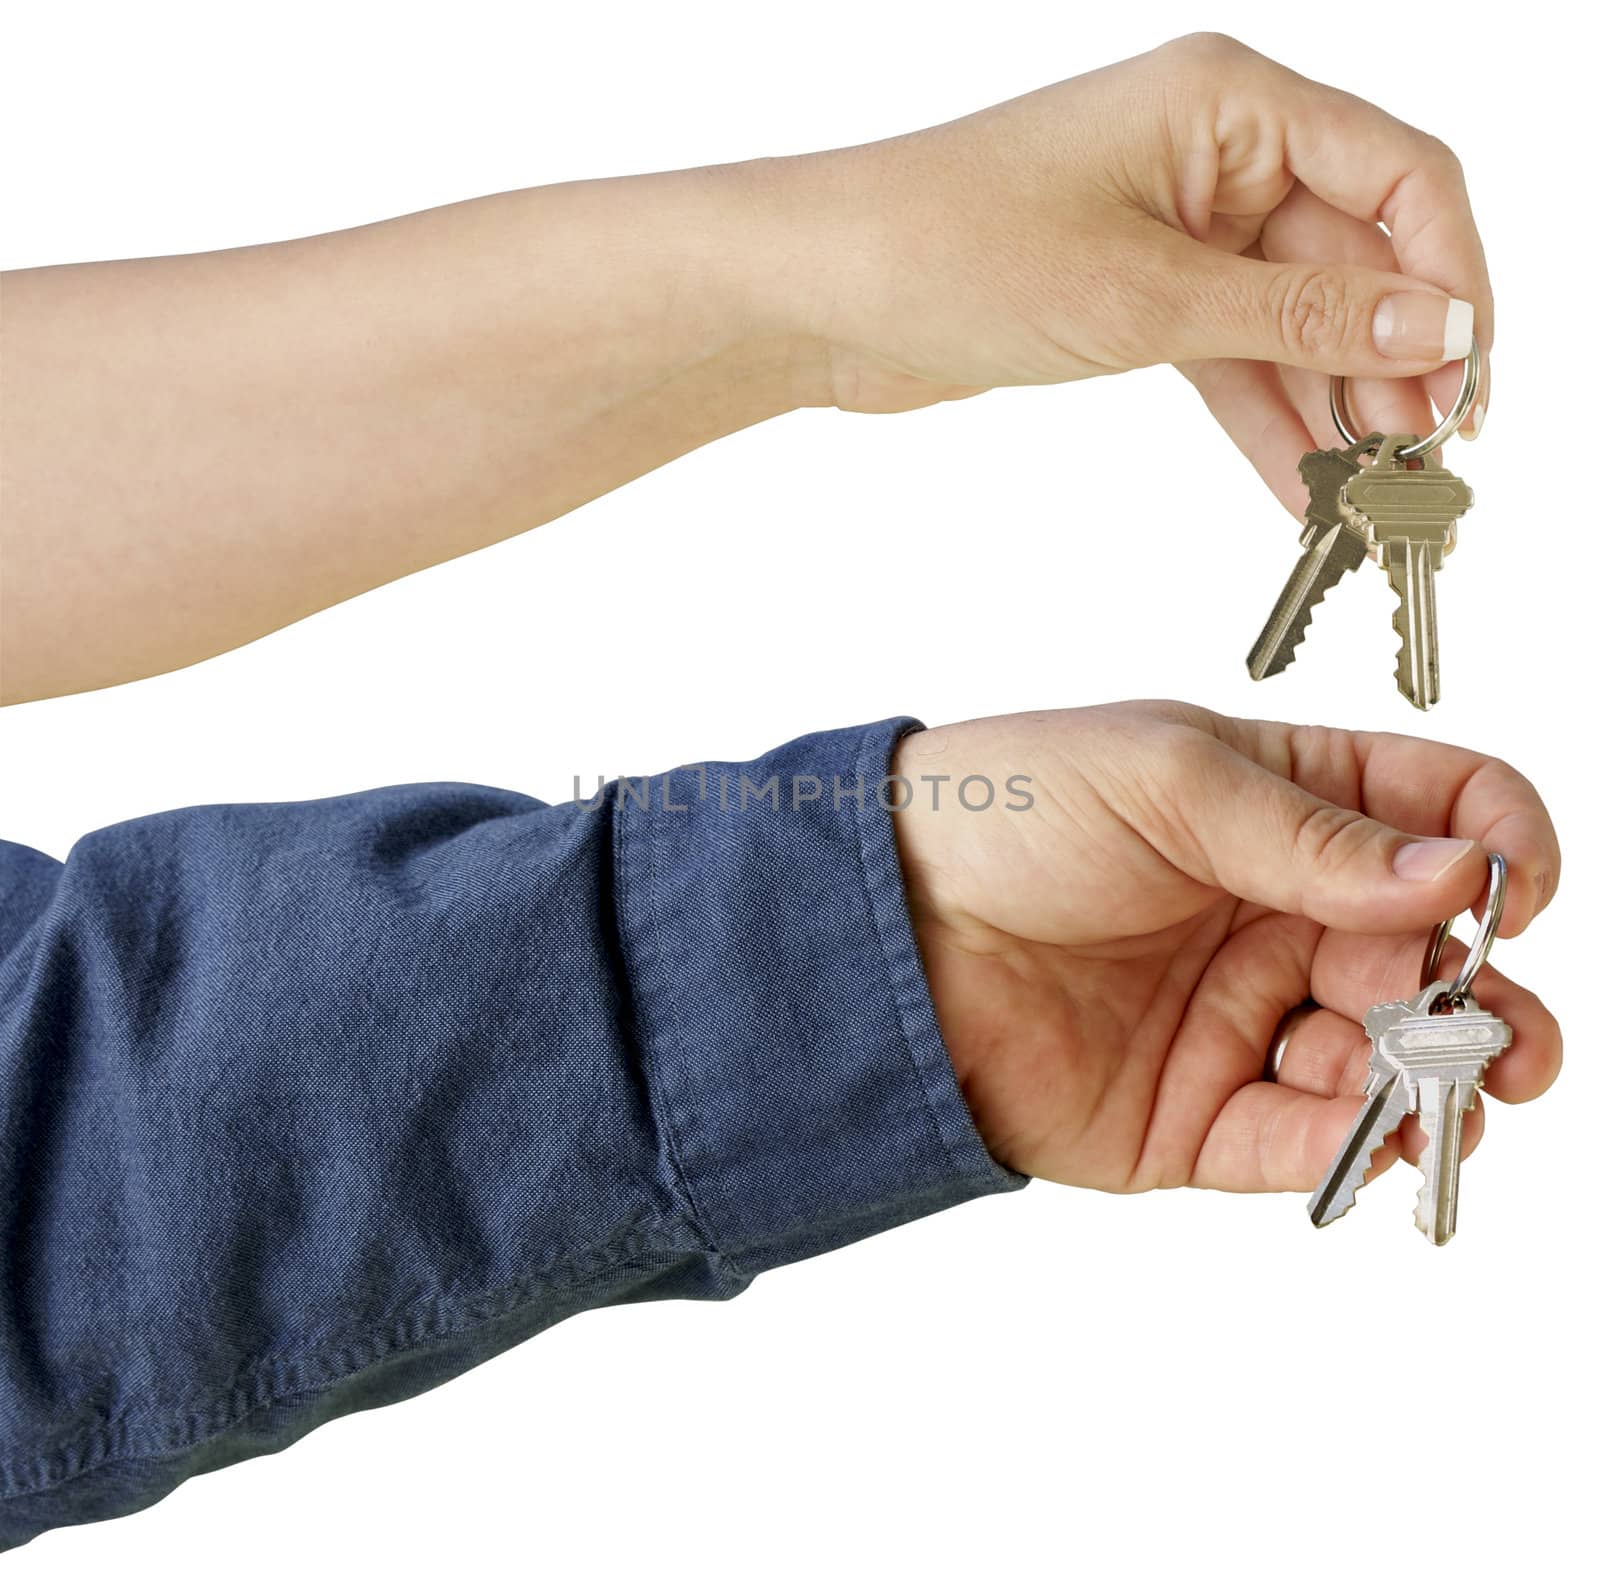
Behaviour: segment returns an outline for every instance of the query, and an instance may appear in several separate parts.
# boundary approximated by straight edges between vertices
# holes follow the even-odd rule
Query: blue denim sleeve
[[[416,1395],[582,1309],[639,1299],[733,1297],[758,1273],[1025,1180],[993,1162],[972,1124],[942,1044],[905,907],[892,821],[876,794],[907,718],[800,739],[748,765],[713,764],[608,787],[593,803],[547,806],[513,793],[460,785],[413,785],[312,803],[198,808],[132,821],[85,837],[63,865],[12,844],[0,853],[0,1548],[55,1526],[137,1511],[193,1475],[288,1445],[327,1419]]]

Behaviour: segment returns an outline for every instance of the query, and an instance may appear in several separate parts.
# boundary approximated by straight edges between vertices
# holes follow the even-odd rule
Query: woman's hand
[[[817,400],[863,411],[903,410],[1001,385],[1057,382],[1172,361],[1196,384],[1218,420],[1295,515],[1304,508],[1297,459],[1333,436],[1325,405],[1328,373],[1391,381],[1350,391],[1361,429],[1419,433],[1432,427],[1427,391],[1446,409],[1459,389],[1459,373],[1440,364],[1463,355],[1472,326],[1485,353],[1494,335],[1489,278],[1458,162],[1444,144],[1353,96],[1302,77],[1228,38],[1205,33],[926,131],[863,147],[743,167],[774,196],[783,215],[783,299],[803,301],[801,327],[823,344]],[[1475,437],[1489,395],[1487,378],[1461,433]]]
[[[1510,873],[1501,936],[1519,934],[1554,894],[1560,866],[1556,835],[1535,789],[1502,761],[1415,738],[1239,721],[1175,703],[1146,702],[971,722],[904,738],[894,768],[912,782],[910,802],[895,816],[910,906],[945,1042],[977,1123],[995,1156],[1016,1169],[1065,1183],[1120,1191],[1183,1185],[1239,1190],[1313,1189],[1357,1112],[1370,1048],[1360,1020],[1374,1003],[1415,995],[1429,927],[1482,897],[1488,848],[1505,855]],[[1488,1069],[1486,1088],[1503,1101],[1526,1101],[1550,1087],[1561,1062],[1559,1028],[1537,997],[1486,966],[1474,995],[1514,1028],[1514,1045]],[[1281,1017],[1309,995],[1322,1006],[1294,1028],[1276,1083],[1261,1077]],[[957,786],[974,775],[1001,786],[1018,773],[1032,782],[981,811],[963,809]],[[1421,1138],[1409,1118],[1378,1164],[1421,1153]],[[1467,1118],[1465,1151],[1482,1130],[1482,1105]],[[1458,965],[1464,949],[1454,942],[1443,967]]]
[[[7,400],[4,405],[6,618],[0,625],[0,704],[118,683],[198,661],[370,588],[549,520],[702,444],[805,403],[897,411],[1003,384],[1051,382],[1170,361],[1180,365],[1292,513],[1304,506],[1297,460],[1327,429],[1326,374],[1388,379],[1351,393],[1363,426],[1408,433],[1429,423],[1424,384],[1448,400],[1469,306],[1484,350],[1492,337],[1490,290],[1457,163],[1442,145],[1354,98],[1300,78],[1230,40],[1204,35],[918,134],[838,152],[500,194],[329,235],[205,254],[24,270],[5,275]]]

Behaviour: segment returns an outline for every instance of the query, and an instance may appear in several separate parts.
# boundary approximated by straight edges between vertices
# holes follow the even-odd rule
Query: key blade
[[[1458,999],[1445,1013],[1435,1011],[1448,989],[1444,982],[1434,982],[1409,1004],[1411,1016],[1386,1019],[1380,1031],[1382,1055],[1412,1087],[1414,1104],[1426,1143],[1419,1162],[1422,1175],[1414,1218],[1417,1226],[1436,1247],[1450,1241],[1456,1230],[1464,1114],[1472,1109],[1488,1068],[1513,1042],[1512,1026],[1482,1008],[1470,994]]]
[[[1435,594],[1435,567],[1429,544],[1406,541],[1388,545],[1386,555],[1389,582],[1400,602],[1393,617],[1393,627],[1400,640],[1395,677],[1399,692],[1417,709],[1426,711],[1437,703],[1440,695]]]
[[[1422,1179],[1414,1218],[1417,1226],[1435,1247],[1445,1245],[1455,1234],[1460,1171],[1463,1114],[1473,1103],[1476,1085],[1446,1078],[1425,1078],[1419,1081],[1417,1107],[1420,1124],[1427,1143],[1420,1160]]]
[[[1284,671],[1294,660],[1295,650],[1303,639],[1311,621],[1313,609],[1345,574],[1357,568],[1366,559],[1366,541],[1352,530],[1336,525],[1320,525],[1291,573],[1246,661],[1251,678],[1258,681]]]
[[[1356,1203],[1356,1193],[1366,1181],[1376,1152],[1410,1110],[1410,1095],[1403,1078],[1396,1072],[1368,1097],[1322,1181],[1307,1205],[1314,1226],[1322,1227],[1341,1217]]]

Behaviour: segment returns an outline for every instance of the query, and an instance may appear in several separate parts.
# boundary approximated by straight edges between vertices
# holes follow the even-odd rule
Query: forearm
[[[775,292],[785,238],[761,178],[738,166],[512,192],[330,235],[218,253],[40,269],[8,274],[0,285],[0,699],[16,701],[103,686],[178,667],[239,644],[379,584],[545,522],[701,444],[807,401],[816,386],[815,355]]]
[[[883,724],[800,740],[756,762],[683,770],[580,809],[464,785],[421,785],[308,804],[201,808],[128,823],[85,838],[64,865],[0,843],[0,1234],[8,1246],[7,1297],[0,1305],[0,1549],[52,1526],[137,1510],[192,1474],[287,1444],[330,1417],[414,1395],[580,1309],[647,1298],[733,1296],[758,1273],[1020,1180],[992,1162],[964,1107],[933,1016],[901,890],[891,818],[876,797],[899,726]]]

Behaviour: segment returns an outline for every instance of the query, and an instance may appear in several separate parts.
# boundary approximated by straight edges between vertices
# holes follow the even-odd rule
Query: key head
[[[1359,456],[1382,446],[1382,435],[1371,434],[1346,449],[1313,450],[1304,455],[1299,462],[1299,473],[1308,491],[1308,503],[1304,515],[1307,530],[1302,536],[1302,545],[1307,546],[1320,528],[1342,525],[1364,532],[1363,528],[1354,525],[1343,502],[1342,491],[1346,482],[1360,472]]]
[[[1321,499],[1329,507],[1336,506],[1339,492],[1345,482],[1360,470],[1361,466],[1349,449],[1317,449],[1304,454],[1298,464],[1299,473],[1314,503]]]
[[[1318,492],[1336,491],[1350,475],[1360,468],[1358,464],[1345,449],[1315,449],[1304,454],[1298,464],[1299,473],[1308,490],[1314,494]]]
[[[1341,496],[1344,507],[1364,525],[1376,545],[1406,541],[1427,544],[1441,552],[1454,545],[1454,525],[1473,504],[1472,488],[1444,467],[1437,449],[1422,457],[1417,470],[1398,458],[1398,450],[1417,441],[1410,435],[1386,436],[1371,466],[1346,481]]]
[[[1364,1028],[1375,1049],[1379,1047],[1384,1035],[1416,1014],[1415,1002],[1419,999],[1405,999],[1378,1004],[1368,1010],[1364,1018]]]
[[[1482,1009],[1469,994],[1449,1004],[1449,982],[1435,982],[1412,999],[1378,1005],[1369,1011],[1363,1023],[1374,1045],[1371,1066],[1393,1070],[1414,1090],[1422,1078],[1437,1078],[1477,1088],[1489,1064],[1512,1044],[1511,1027]]]

